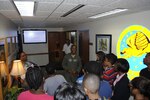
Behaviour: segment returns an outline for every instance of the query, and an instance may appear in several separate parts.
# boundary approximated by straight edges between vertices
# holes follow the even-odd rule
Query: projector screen
[[[42,43],[46,43],[47,41],[47,34],[46,30],[23,30],[23,43],[25,44],[29,44]]]

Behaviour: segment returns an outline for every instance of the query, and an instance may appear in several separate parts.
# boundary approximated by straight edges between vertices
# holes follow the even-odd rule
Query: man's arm
[[[65,55],[62,62],[62,68],[63,66],[64,70],[68,70],[68,64],[67,63],[68,59],[67,55]]]

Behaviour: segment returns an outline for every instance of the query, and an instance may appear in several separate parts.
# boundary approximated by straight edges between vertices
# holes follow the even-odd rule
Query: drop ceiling
[[[118,8],[124,8],[129,9],[128,11],[106,17],[98,18],[101,19],[108,18],[123,15],[139,12],[143,11],[150,10],[150,0],[25,0],[28,1],[35,1],[36,3],[35,7],[34,16],[32,17],[24,17],[20,16],[13,2],[13,0],[0,0],[0,13],[11,20],[13,22],[18,26],[22,28],[56,28],[65,27],[73,25],[75,25],[87,22],[97,20],[95,19],[89,19],[90,16],[108,11]],[[60,17],[64,14],[78,5],[80,4],[84,4],[85,6],[81,8],[76,11],[65,17]],[[22,0],[17,0],[20,1]]]

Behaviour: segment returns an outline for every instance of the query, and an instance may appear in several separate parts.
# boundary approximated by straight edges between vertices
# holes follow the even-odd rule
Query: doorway
[[[82,63],[83,65],[89,61],[89,30],[81,30],[83,31],[78,31],[79,35],[79,54],[82,60]]]
[[[64,32],[48,32],[48,48],[49,58],[49,62],[53,62],[57,63],[58,67],[57,65],[58,69],[57,67],[58,70],[63,68],[61,66],[61,65],[63,58],[63,54],[62,49],[65,42],[65,37],[66,37]]]

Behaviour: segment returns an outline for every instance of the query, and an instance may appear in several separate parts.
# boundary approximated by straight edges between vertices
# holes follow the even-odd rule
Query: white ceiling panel
[[[15,10],[14,6],[13,6],[12,2],[5,0],[1,1],[0,2],[0,10]]]
[[[121,1],[119,0],[65,0],[64,3],[77,4],[81,4],[90,5],[99,6],[103,6],[116,2]]]
[[[65,13],[61,13],[56,12],[52,13],[52,15],[47,19],[52,18],[61,18],[61,16]]]
[[[143,7],[150,6],[150,0],[120,0],[120,1],[115,3],[111,5],[108,6],[111,7],[115,7],[113,8],[117,7],[120,8],[118,7],[123,8],[128,8],[130,10],[135,9],[139,9],[137,8]]]
[[[147,10],[150,10],[150,0],[26,0],[29,1],[35,1],[36,3],[35,8],[35,15],[32,17],[23,17],[19,15],[17,10],[15,6],[14,5],[13,0],[0,0],[0,13],[2,14],[11,20],[19,26],[24,28],[33,27],[31,28],[44,27],[60,27],[73,25],[91,21],[94,21],[94,19],[89,19],[88,17],[93,15],[101,13],[112,10],[118,8],[126,8],[130,10],[120,14],[116,14],[111,16],[108,16],[100,18],[101,19],[113,17],[122,15],[134,13]],[[85,6],[79,9],[65,17],[61,17],[61,16],[75,7],[80,4],[84,4]],[[22,0],[18,0],[20,1]]]
[[[59,4],[60,3],[46,3],[48,2],[41,3],[39,2],[37,6],[38,6],[37,9],[37,11],[46,11],[51,13]]]
[[[47,17],[25,17],[21,18],[25,21],[25,20],[34,21],[42,21]]]
[[[7,17],[11,19],[15,19],[13,18],[18,19],[20,19],[21,18],[19,14],[17,14],[19,13],[14,10],[13,11],[9,10],[3,10],[1,11],[0,12],[0,13]]]
[[[36,0],[36,1],[38,1],[38,2],[53,2],[53,3],[60,3],[65,0]],[[35,0],[34,0],[35,1]]]
[[[50,14],[50,12],[46,11],[36,11],[35,16],[39,17],[40,16],[49,16]]]

